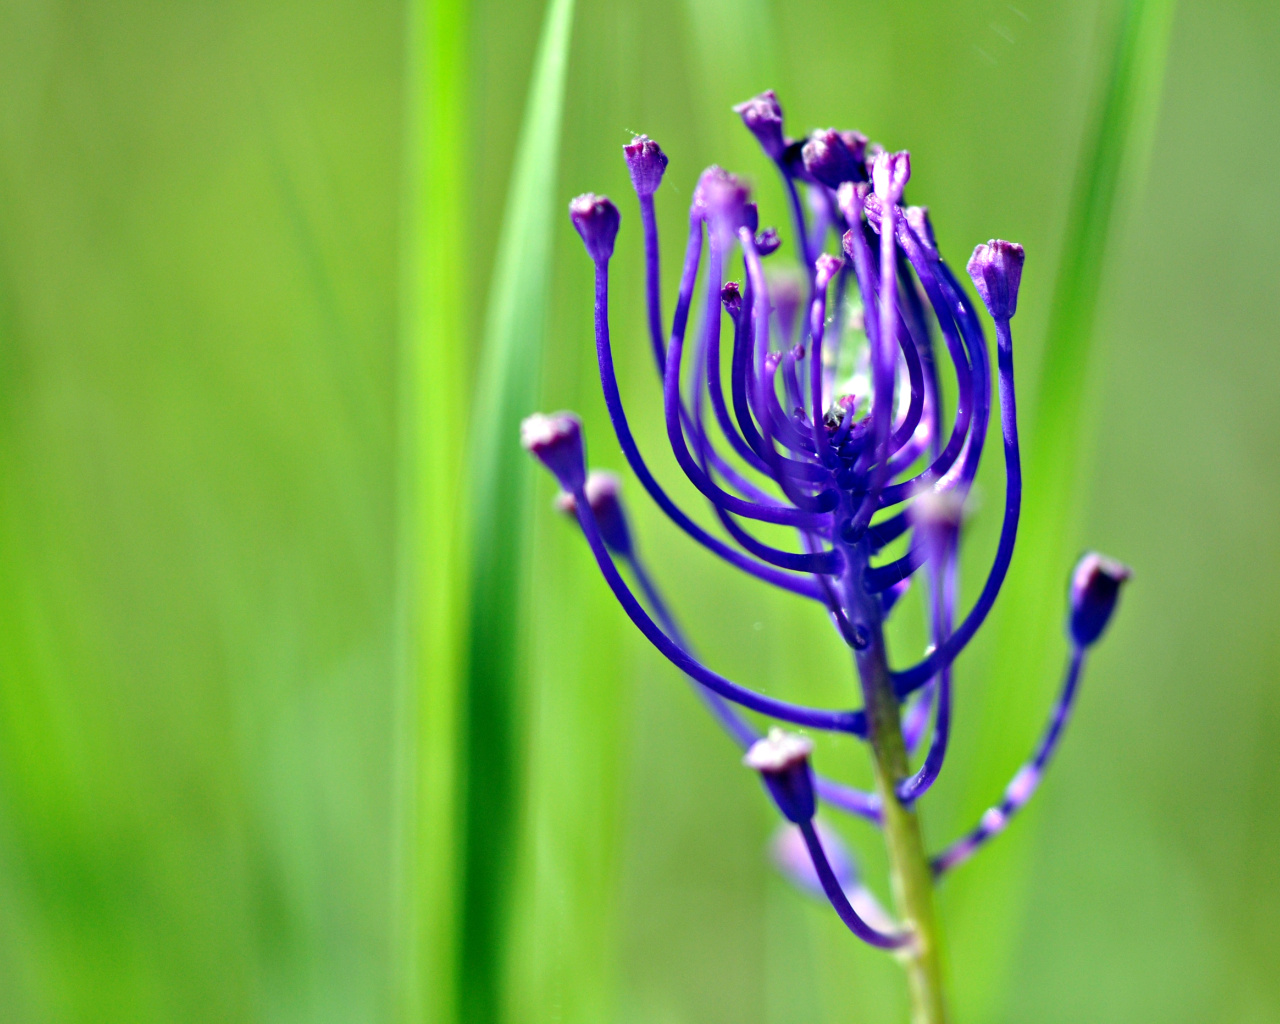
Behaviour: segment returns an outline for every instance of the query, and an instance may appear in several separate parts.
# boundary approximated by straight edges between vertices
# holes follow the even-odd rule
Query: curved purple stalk
[[[699,697],[706,705],[716,720],[742,749],[746,749],[759,738],[759,734],[736,710],[728,700],[686,675]],[[625,557],[658,623],[675,644],[688,651],[689,646],[674,620],[666,603],[661,596],[635,549]]]
[[[823,465],[832,466],[837,462],[831,447],[825,422],[823,349],[824,345],[827,288],[815,288],[809,319],[811,342],[809,348],[811,433],[814,441],[816,456]]]
[[[884,949],[897,949],[905,945],[910,939],[909,934],[887,934],[874,929],[861,918],[851,905],[833,871],[811,820],[799,824],[814,867],[826,896],[838,915],[854,935],[871,945]]]
[[[881,821],[881,804],[877,795],[835,781],[815,773],[815,788],[819,798],[829,805],[878,825]],[[735,708],[732,703],[690,677],[686,677],[722,728],[744,750],[760,738],[760,734]],[[687,651],[690,647],[634,547],[626,559],[659,624],[672,640]]]
[[[644,240],[646,297],[649,331],[657,368],[661,377],[665,366],[665,343],[661,307],[660,253],[657,224],[653,197],[652,193],[638,195]]]
[[[614,430],[627,461],[650,496],[669,518],[693,539],[735,566],[764,581],[805,597],[822,601],[821,590],[811,581],[758,562],[710,534],[692,520],[673,502],[651,474],[637,447],[623,407],[614,369],[608,322],[608,260],[596,261],[595,322],[597,356],[604,398]]]
[[[1013,552],[1020,512],[1022,484],[1015,398],[1012,345],[1009,320],[997,321],[997,354],[1000,389],[1001,418],[1006,469],[1006,487],[1004,516],[993,564],[978,599],[955,633],[923,660],[908,669],[893,673],[894,685],[899,699],[903,699],[956,658],[982,624],[994,603],[1006,576]]]
[[[664,405],[668,437],[678,463],[690,481],[704,496],[725,510],[744,517],[771,523],[809,528],[819,525],[818,514],[794,508],[764,505],[736,497],[717,486],[702,472],[693,459],[686,444],[681,423],[680,370],[684,345],[683,333],[674,331],[668,346],[664,386]],[[719,331],[720,256],[714,243],[711,248],[708,272],[716,303],[708,312],[708,321]],[[828,564],[833,567],[838,563],[829,559]],[[829,568],[811,571],[834,571]]]
[[[870,793],[830,780],[820,775],[815,775],[815,788],[819,798],[832,806],[879,825],[882,821],[881,801],[877,794]]]
[[[886,488],[881,500],[882,507],[897,503],[911,496],[917,489],[938,479],[952,466],[961,453],[973,418],[973,377],[976,354],[972,349],[967,354],[957,324],[965,316],[960,298],[964,293],[952,289],[944,290],[933,271],[936,266],[949,280],[955,281],[940,260],[930,259],[905,221],[899,235],[904,251],[924,290],[942,331],[957,380],[958,398],[956,415],[951,434],[943,450],[936,455],[932,464],[916,478]]]
[[[899,800],[908,805],[917,800],[929,790],[940,774],[948,748],[951,719],[952,693],[952,666],[948,665],[940,672],[936,685],[934,732],[929,749],[919,770],[909,778],[898,783],[897,792]],[[954,543],[944,555],[944,564],[935,567],[932,573],[934,643],[941,644],[950,631],[954,607],[957,569]]]
[[[939,876],[967,860],[979,848],[1006,828],[1013,817],[1031,798],[1037,790],[1046,767],[1055,751],[1063,730],[1070,718],[1085,660],[1085,648],[1073,646],[1062,689],[1052,711],[1049,723],[1032,758],[1016,773],[1007,787],[1002,801],[985,812],[976,827],[931,860],[935,876]]]
[[[854,734],[862,718],[854,711],[816,709],[766,696],[735,683],[704,666],[664,633],[644,609],[621,576],[604,542],[584,489],[581,485],[573,492],[577,517],[593,554],[611,590],[635,625],[658,650],[679,669],[715,693],[746,708],[779,720],[816,729]]]

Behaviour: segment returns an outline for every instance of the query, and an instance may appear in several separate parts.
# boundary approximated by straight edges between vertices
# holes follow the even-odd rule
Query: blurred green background
[[[1065,650],[1057,618],[1069,559],[1086,543],[1130,562],[1137,574],[1086,681],[1077,718],[1044,790],[1017,826],[940,890],[959,1022],[1265,1022],[1280,1019],[1279,531],[1280,365],[1274,280],[1280,236],[1280,7],[1267,0],[1183,0],[1145,73],[1154,84],[1131,126],[1111,217],[1083,257],[1099,274],[1097,318],[1069,327],[1065,376],[1041,373],[1055,290],[1125,8],[1118,0],[940,3],[578,0],[572,23],[558,160],[516,203],[506,200],[544,13],[542,3],[8,2],[0,8],[0,1019],[7,1021],[521,1021],[734,1024],[905,1020],[901,972],[772,873],[764,852],[774,816],[681,679],[623,621],[576,535],[550,511],[551,484],[493,464],[501,516],[467,504],[486,452],[465,457],[464,429],[545,407],[581,410],[596,464],[622,468],[599,398],[590,341],[590,268],[562,210],[578,191],[608,191],[623,208],[613,315],[624,395],[661,479],[672,482],[643,325],[637,220],[619,150],[633,130],[656,136],[672,158],[658,210],[670,243],[700,168],[717,161],[755,178],[766,223],[784,221],[777,184],[728,106],[770,85],[780,91],[793,133],[834,123],[913,152],[912,200],[927,203],[952,264],[993,235],[1021,240],[1029,253],[1015,337],[1033,494],[1011,592],[959,671],[955,757],[924,813],[934,846],[971,824],[1032,745]],[[735,576],[635,500],[638,533],[687,628],[712,666],[783,695],[836,703],[854,691],[845,656],[821,614]],[[495,571],[510,619],[467,613],[473,544],[491,528],[515,538]],[[542,372],[523,376],[522,408],[493,408],[484,373],[497,339]],[[972,595],[994,538],[995,464],[965,566]],[[495,315],[489,296],[501,237],[527,305]],[[883,859],[870,829],[840,824],[882,894]],[[1071,410],[1065,457],[1036,419],[1058,394]],[[865,781],[861,751],[822,744],[821,763]],[[467,651],[510,648],[493,679],[466,675]]]

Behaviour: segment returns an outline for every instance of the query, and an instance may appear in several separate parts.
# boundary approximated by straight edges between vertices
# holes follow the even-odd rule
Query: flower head
[[[773,727],[768,735],[752,745],[743,759],[744,765],[759,772],[765,784],[782,814],[790,821],[797,824],[811,820],[816,807],[812,773],[808,762],[814,744],[806,737]]]
[[[865,139],[859,140],[854,133],[840,133],[833,129],[813,132],[801,150],[805,169],[813,179],[833,189],[845,182],[865,180]],[[855,143],[852,148],[849,141]]]
[[[656,142],[644,135],[639,135],[624,146],[624,153],[634,188],[638,196],[644,197],[651,196],[659,186],[668,163],[668,158]]]
[[[1016,243],[995,239],[976,247],[966,267],[977,290],[993,319],[1004,322],[1015,314],[1024,258],[1024,248]]]
[[[585,453],[580,419],[572,413],[562,412],[549,415],[535,413],[521,422],[521,444],[550,470],[564,489],[571,493],[582,487],[586,479]]]
[[[633,551],[631,533],[620,497],[621,483],[616,474],[604,471],[592,471],[587,476],[583,489],[590,509],[597,523],[602,537],[611,552],[622,557],[630,557]],[[571,491],[561,491],[556,498],[556,508],[569,515],[577,516],[577,499]]]
[[[774,228],[759,232],[760,213],[744,180],[717,165],[704,170],[692,192],[688,239],[674,313],[663,320],[654,195],[669,161],[655,141],[640,135],[623,148],[643,217],[649,336],[663,386],[662,418],[674,461],[721,528],[714,533],[677,503],[650,468],[634,436],[615,373],[608,305],[610,262],[621,219],[612,201],[590,193],[572,200],[569,214],[596,268],[596,349],[604,401],[623,454],[643,489],[686,537],[754,578],[817,603],[853,653],[864,708],[823,708],[787,701],[725,677],[698,659],[636,550],[613,475],[587,472],[580,423],[570,413],[529,417],[521,431],[525,446],[554,473],[610,588],[641,633],[697,686],[712,713],[739,745],[785,819],[797,825],[820,888],[855,935],[880,948],[901,948],[911,938],[890,923],[875,924],[846,893],[813,821],[818,800],[886,826],[889,799],[906,813],[939,778],[949,746],[952,667],[984,623],[1002,589],[1018,532],[1022,492],[1011,329],[1025,253],[1017,243],[993,241],[977,246],[966,268],[997,329],[994,367],[979,309],[939,250],[927,208],[902,204],[912,167],[909,152],[890,152],[851,130],[821,129],[800,143],[786,138],[778,98],[769,90],[734,108],[783,178],[795,232],[796,271],[765,274],[762,259],[781,244]],[[951,869],[1004,829],[1035,791],[1070,716],[1087,650],[1106,628],[1128,569],[1100,556],[1087,555],[1074,574],[1070,596],[1071,656],[1064,685],[1041,745],[976,828],[932,860],[936,874]],[[907,716],[900,743],[913,749],[930,721],[933,729],[919,769],[873,795],[813,774],[810,738],[774,727],[762,739],[739,707],[777,722],[870,740],[879,758],[881,730],[899,728],[899,703]],[[963,515],[985,449],[996,400],[1005,477],[999,531],[984,579],[969,603],[961,603],[958,553]],[[894,668],[884,626],[916,578],[927,609],[930,641],[921,658]]]
[[[1089,552],[1081,558],[1073,573],[1070,586],[1070,608],[1069,631],[1075,643],[1083,647],[1090,646],[1099,639],[1109,622],[1118,600],[1121,587],[1132,575],[1131,569],[1120,562],[1094,552]]]
[[[598,263],[607,262],[613,254],[614,244],[620,225],[620,215],[615,205],[606,197],[588,193],[579,196],[572,200],[569,207],[571,220],[582,239],[591,258]]]
[[[773,89],[766,91],[734,107],[734,111],[740,115],[744,124],[755,136],[766,153],[775,160],[780,159],[787,145],[783,132],[783,113]]]

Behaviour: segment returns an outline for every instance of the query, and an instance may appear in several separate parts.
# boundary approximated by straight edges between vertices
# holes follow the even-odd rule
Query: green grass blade
[[[1048,327],[1039,385],[1033,402],[1025,403],[1028,442],[1023,522],[1013,568],[998,607],[997,644],[983,710],[985,770],[975,773],[966,801],[972,810],[991,802],[1009,769],[1024,753],[1064,652],[1061,636],[1065,581],[1076,551],[1081,479],[1088,449],[1084,407],[1085,389],[1108,247],[1121,209],[1145,176],[1162,85],[1174,0],[1127,0],[1122,11],[1112,59],[1106,63],[1098,103],[1080,155]],[[997,845],[966,881],[956,884],[958,931],[979,927],[983,935],[982,975],[956,980],[966,990],[961,999],[979,1006],[978,1019],[996,1016],[1017,938],[1029,847],[1025,841]],[[1019,825],[1026,836],[1035,816]]]
[[[459,704],[462,676],[462,548],[461,457],[465,444],[467,365],[459,339],[465,335],[466,266],[460,249],[466,204],[467,4],[461,0],[411,0],[407,7],[406,122],[399,398],[397,621],[397,786],[394,990],[398,1020],[448,1022],[456,1019],[457,863]]]
[[[559,208],[555,188],[573,6],[572,0],[549,0],[513,170],[494,273],[474,403],[469,453],[471,552],[465,729],[467,779],[463,818],[465,857],[459,987],[462,1020],[493,1021],[500,1016],[506,905],[512,884],[513,840],[519,776],[516,721],[519,581],[524,552],[528,461],[518,444],[518,423],[536,404],[547,307],[553,216]]]

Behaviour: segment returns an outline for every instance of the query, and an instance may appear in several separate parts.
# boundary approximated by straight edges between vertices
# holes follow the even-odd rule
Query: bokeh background
[[[489,1021],[782,1024],[906,1019],[900,971],[772,872],[764,852],[774,816],[681,679],[623,622],[574,531],[550,511],[550,481],[529,475],[502,424],[537,407],[581,410],[596,464],[620,469],[593,374],[589,267],[562,211],[570,195],[609,191],[623,207],[613,313],[623,389],[661,478],[673,482],[643,328],[637,223],[619,150],[632,131],[653,134],[672,157],[658,212],[672,240],[700,168],[718,161],[757,181],[765,222],[784,220],[776,183],[728,106],[772,85],[796,132],[836,123],[913,152],[912,201],[927,203],[952,263],[993,235],[1023,241],[1029,257],[1015,331],[1033,496],[1010,591],[959,672],[955,757],[924,813],[935,846],[970,825],[1031,747],[1065,653],[1058,619],[1069,561],[1086,543],[1130,562],[1137,575],[1087,678],[1077,718],[1043,792],[1009,833],[940,890],[959,1022],[1265,1022],[1280,1019],[1280,643],[1280,361],[1274,279],[1280,253],[1280,8],[1268,0],[933,2],[714,0],[581,0],[548,20],[542,2],[8,2],[0,8],[0,1019],[7,1021]],[[820,614],[732,575],[633,499],[640,541],[706,660],[735,678],[828,703],[854,692],[845,656]],[[1131,112],[1118,140],[1104,116],[1124,24],[1148,18]],[[1000,484],[993,464],[965,563],[970,595],[988,559]],[[1096,299],[1054,314],[1070,258],[1097,276]],[[1087,203],[1100,140],[1123,158],[1102,207]],[[877,837],[856,824],[837,823],[883,893]],[[552,53],[528,108],[539,38],[567,38],[560,89]],[[859,750],[823,744],[822,763],[865,781]]]

